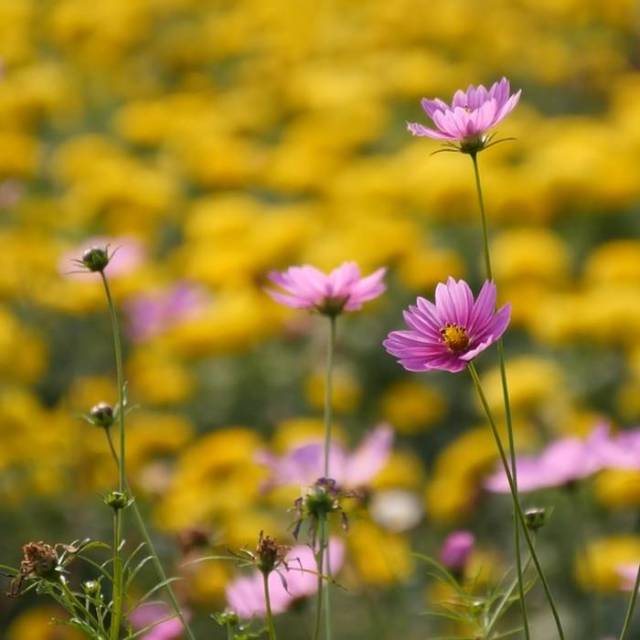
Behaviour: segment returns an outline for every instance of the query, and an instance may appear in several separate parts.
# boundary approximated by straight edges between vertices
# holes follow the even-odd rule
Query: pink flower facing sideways
[[[539,490],[565,486],[590,476],[606,468],[631,469],[640,469],[640,450],[632,448],[629,441],[634,438],[631,433],[610,437],[608,424],[601,424],[594,429],[586,440],[575,437],[562,438],[549,444],[538,455],[518,457],[516,462],[518,477],[518,490],[524,493]],[[485,481],[485,487],[490,491],[498,493],[510,493],[508,482],[503,469],[499,469]]]
[[[505,331],[510,321],[510,305],[505,305],[496,312],[496,287],[491,281],[485,282],[476,300],[466,282],[449,278],[446,284],[438,283],[435,293],[435,304],[419,296],[415,306],[410,306],[403,314],[409,329],[391,332],[383,344],[387,351],[398,359],[399,363],[408,371],[417,372],[433,370],[445,370],[456,373],[462,370],[479,354],[499,339]]]
[[[451,105],[439,99],[423,99],[421,104],[426,114],[432,121],[436,128],[430,128],[418,123],[408,123],[408,129],[414,136],[425,136],[452,144],[459,143],[459,151],[474,153],[484,148],[489,141],[486,133],[498,124],[516,107],[522,91],[511,94],[509,81],[504,77],[487,89],[483,85],[475,86],[470,84],[466,91],[459,90],[454,94]]]
[[[282,291],[268,289],[267,291],[274,300],[289,307],[314,310],[327,315],[337,315],[343,311],[348,312],[359,310],[364,303],[381,295],[385,289],[383,281],[386,269],[382,268],[365,277],[361,277],[360,270],[356,262],[345,262],[327,275],[316,268],[308,265],[291,267],[283,272],[271,272],[268,277],[274,284],[280,287]]]
[[[300,544],[291,549],[285,559],[285,565],[270,574],[268,580],[272,612],[275,615],[283,613],[297,600],[316,594],[318,585],[317,566],[312,548]],[[230,609],[243,619],[266,616],[266,607],[262,574],[257,570],[251,574],[237,578],[226,586],[226,598]],[[333,575],[337,573],[344,563],[344,544],[339,538],[330,538],[328,550]]]
[[[385,465],[390,455],[393,439],[393,430],[387,425],[379,425],[364,438],[359,446],[350,454],[336,442],[331,445],[329,456],[329,475],[341,489],[353,489],[366,485]],[[267,487],[289,485],[310,486],[324,475],[324,447],[321,439],[293,447],[281,458],[264,451],[259,452],[256,459],[270,469],[272,475],[267,481]]]

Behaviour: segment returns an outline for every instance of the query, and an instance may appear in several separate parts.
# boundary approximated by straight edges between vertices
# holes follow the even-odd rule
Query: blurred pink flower
[[[316,593],[318,585],[317,566],[312,548],[299,544],[291,549],[284,560],[288,569],[280,569],[269,575],[269,588],[272,610],[274,616],[284,612],[297,600],[311,596]],[[229,608],[241,618],[263,617],[266,612],[263,579],[262,574],[257,570],[250,575],[239,577],[226,586],[226,597]],[[344,562],[344,544],[339,538],[330,538],[328,552],[333,576],[340,570]]]
[[[442,565],[454,571],[459,571],[463,569],[475,545],[475,537],[470,531],[464,530],[457,530],[448,535],[443,544],[440,550],[439,559]]]
[[[329,315],[359,310],[364,302],[374,299],[383,293],[385,289],[383,281],[386,269],[382,267],[367,277],[361,277],[360,270],[356,262],[345,262],[327,275],[316,268],[308,265],[290,267],[286,272],[270,272],[269,279],[275,284],[282,288],[283,292],[267,289],[268,294],[276,301],[290,307],[314,310]]]
[[[516,462],[518,487],[519,492],[529,492],[549,488],[560,487],[590,476],[605,468],[640,468],[640,452],[625,446],[630,434],[625,434],[619,437],[611,437],[609,433],[609,425],[601,424],[594,429],[586,440],[571,436],[552,442],[537,455],[518,457]],[[509,485],[503,469],[499,469],[485,481],[485,487],[490,491],[500,493],[510,493]]]
[[[618,567],[617,571],[622,579],[621,589],[627,591],[633,590],[635,583],[639,567],[638,568],[638,564],[631,564],[627,565],[623,565]]]
[[[385,465],[390,455],[393,439],[393,431],[390,426],[382,424],[366,435],[359,446],[351,453],[346,452],[338,443],[332,443],[329,458],[329,475],[340,488],[356,488],[367,484]],[[258,452],[256,460],[270,468],[271,476],[267,482],[267,487],[286,485],[310,486],[324,475],[324,448],[322,440],[318,440],[297,446],[280,458],[265,451]]]
[[[416,306],[411,306],[403,314],[409,330],[391,332],[383,343],[386,349],[407,370],[417,372],[440,369],[455,372],[463,370],[469,362],[501,337],[510,322],[510,305],[506,305],[496,312],[496,287],[491,281],[485,281],[476,301],[467,283],[462,280],[457,281],[450,277],[446,284],[440,283],[436,287],[434,304],[421,297],[417,299]]]
[[[132,611],[128,616],[129,621],[136,631],[139,631],[154,624],[148,631],[137,637],[141,640],[176,640],[182,637],[184,627],[180,619],[176,617],[174,611],[169,607],[163,603],[150,603],[141,605]]]
[[[182,282],[152,293],[143,294],[129,300],[125,306],[128,322],[128,333],[133,341],[145,341],[198,314],[208,304],[208,297],[204,289]]]
[[[428,128],[418,123],[408,123],[407,128],[414,136],[424,136],[452,143],[457,142],[462,143],[460,149],[464,151],[477,151],[484,147],[487,141],[485,137],[487,131],[497,125],[516,107],[522,91],[511,94],[509,81],[503,77],[500,81],[493,84],[488,90],[482,85],[476,86],[470,84],[466,91],[459,90],[454,94],[451,106],[439,99],[423,99],[421,104],[425,112],[437,129]]]
[[[111,277],[116,277],[129,274],[138,268],[146,259],[146,251],[141,242],[132,236],[110,237],[96,236],[85,241],[71,250],[64,252],[58,261],[58,271],[63,277],[73,280],[83,280],[89,275],[99,276],[99,272],[94,274],[78,267],[77,261],[82,259],[84,252],[92,248],[103,248],[107,247],[111,258],[105,270],[106,274]]]

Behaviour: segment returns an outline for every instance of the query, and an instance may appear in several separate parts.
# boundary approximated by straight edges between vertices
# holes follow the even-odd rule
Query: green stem
[[[121,554],[122,516],[122,509],[114,509],[113,538],[113,582],[112,609],[110,627],[110,636],[111,640],[119,640],[122,622],[123,608],[123,601],[124,579]]]
[[[120,449],[119,456],[116,450],[109,429],[105,430],[111,452],[119,472],[119,491],[131,493],[126,473],[125,402],[125,384],[123,362],[122,344],[117,314],[107,277],[104,271],[100,272],[107,300],[111,322],[118,394],[119,445]],[[175,612],[182,624],[189,640],[195,640],[195,637],[181,610],[173,589],[167,581],[167,577],[143,518],[135,501],[131,494],[133,510],[138,527],[152,557],[152,561],[161,582],[165,583],[165,589]],[[120,540],[114,551],[114,590],[116,586],[115,573],[116,561],[116,551],[119,555]],[[120,576],[122,581],[124,576]]]
[[[234,640],[233,631],[231,626],[228,622],[226,625],[226,630],[227,640]]]
[[[627,636],[637,601],[638,591],[640,588],[640,565],[639,565],[626,613],[619,640],[625,640]]]
[[[514,497],[514,523],[513,534],[521,612],[526,640],[530,640],[530,632],[525,597],[525,593],[521,555],[520,530],[515,513],[515,503],[518,495],[516,450],[506,368],[503,342],[501,338],[498,342],[498,350],[500,373],[508,436],[509,454],[515,492]],[[487,279],[494,281],[489,246],[487,218],[477,159],[477,154],[471,154],[474,171],[475,182],[481,218],[485,264]]]
[[[467,366],[490,425],[496,443],[512,496],[517,518],[522,528],[529,550],[554,618],[560,640],[564,640],[565,638],[558,612],[545,575],[541,566],[519,502],[518,496],[504,448],[480,381],[475,365],[472,362]]]
[[[324,544],[325,562],[327,579],[324,585],[324,597],[325,619],[325,636],[326,640],[331,640],[332,636],[331,615],[331,588],[330,584],[331,576],[331,567],[329,543],[329,521],[327,516],[323,522],[324,524]]]
[[[324,473],[325,477],[330,477],[330,455],[333,415],[332,393],[333,383],[333,359],[335,346],[336,328],[336,315],[329,315],[329,336],[327,344],[325,378],[324,417]]]
[[[118,458],[119,480],[119,491],[124,493],[126,482],[126,462],[125,413],[125,394],[124,389],[125,383],[124,378],[122,348],[119,325],[115,305],[111,293],[109,283],[104,271],[100,272],[107,300],[109,311],[111,321],[118,393],[119,447],[120,449]]]
[[[138,528],[146,544],[152,559],[153,564],[159,579],[162,582],[176,614],[179,618],[181,622],[189,640],[196,640],[194,635],[186,619],[183,614],[174,591],[165,572],[154,544],[143,517],[135,500],[134,499],[131,505]],[[105,431],[111,452],[116,464],[118,464],[118,458],[109,429]],[[127,492],[131,495],[130,485],[125,477],[125,484]]]
[[[320,634],[322,616],[323,598],[323,588],[324,584],[323,580],[324,562],[324,516],[320,516],[319,529],[319,547],[316,556],[317,572],[317,587],[316,610],[314,629],[313,636],[313,640],[319,640]]]
[[[266,620],[269,638],[269,640],[276,640],[276,633],[274,624],[270,597],[269,586],[268,573],[263,573],[263,581],[265,598],[266,608]]]

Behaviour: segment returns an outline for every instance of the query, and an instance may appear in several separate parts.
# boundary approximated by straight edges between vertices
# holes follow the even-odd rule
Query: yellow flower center
[[[441,331],[442,338],[450,351],[454,353],[460,353],[466,350],[469,344],[469,338],[464,328],[454,324],[447,324]]]

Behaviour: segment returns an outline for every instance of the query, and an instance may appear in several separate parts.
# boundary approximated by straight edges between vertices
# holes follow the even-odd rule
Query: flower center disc
[[[461,353],[469,346],[469,338],[464,328],[454,324],[447,324],[441,331],[441,336],[450,351],[454,353]]]

